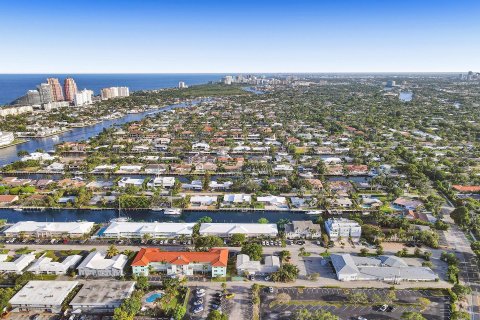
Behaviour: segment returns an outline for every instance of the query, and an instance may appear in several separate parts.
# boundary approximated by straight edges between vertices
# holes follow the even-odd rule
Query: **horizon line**
[[[210,74],[214,75],[229,74],[413,74],[455,74],[472,71],[471,69],[467,71],[329,71],[331,72],[323,71],[296,71],[292,72],[278,71],[269,71],[261,72],[257,71],[253,72],[22,72],[0,73],[0,75],[44,75],[48,74],[57,75],[80,74]]]

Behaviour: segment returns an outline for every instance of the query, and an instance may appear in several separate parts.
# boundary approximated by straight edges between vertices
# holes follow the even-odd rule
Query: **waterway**
[[[0,166],[16,161],[20,158],[17,155],[19,151],[23,150],[31,153],[38,149],[42,149],[46,151],[53,150],[55,145],[64,142],[70,142],[86,140],[97,135],[105,129],[117,125],[121,125],[129,122],[141,120],[142,119],[149,115],[178,108],[188,107],[192,104],[197,104],[199,100],[187,104],[185,103],[170,105],[160,109],[152,110],[134,114],[127,114],[121,118],[110,120],[106,120],[94,125],[80,128],[76,128],[58,135],[42,138],[34,138],[22,144],[11,146],[6,148],[0,149]]]
[[[261,218],[265,218],[271,223],[275,223],[282,219],[295,220],[304,220],[315,219],[315,216],[293,211],[266,211],[260,210],[244,212],[238,211],[184,211],[181,216],[165,216],[162,211],[140,210],[130,211],[126,210],[122,210],[122,216],[126,216],[130,218],[134,221],[175,221],[194,222],[198,221],[201,217],[208,216],[212,218],[213,222],[222,223],[255,223]],[[83,220],[101,223],[107,222],[118,216],[118,210],[111,209],[103,210],[49,209],[42,211],[31,212],[29,211],[16,211],[12,209],[0,209],[0,219],[5,219],[10,223],[14,223],[20,221],[51,221],[62,222]]]

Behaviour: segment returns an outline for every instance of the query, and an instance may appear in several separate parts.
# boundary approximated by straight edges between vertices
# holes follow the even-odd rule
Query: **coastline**
[[[29,139],[23,139],[28,137],[22,137],[22,139],[15,139],[12,143],[5,145],[0,146],[0,149],[2,149],[17,145],[22,144],[29,141]]]

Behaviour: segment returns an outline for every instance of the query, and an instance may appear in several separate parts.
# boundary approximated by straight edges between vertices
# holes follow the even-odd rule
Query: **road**
[[[443,220],[449,224],[449,229],[443,233],[449,248],[454,251],[460,263],[459,264],[460,273],[459,278],[461,282],[471,287],[472,293],[469,299],[469,310],[472,320],[480,320],[480,272],[477,261],[476,256],[471,249],[469,241],[463,231],[459,229],[459,228],[450,217],[449,212],[454,208],[450,206],[445,206],[441,209],[445,216]]]

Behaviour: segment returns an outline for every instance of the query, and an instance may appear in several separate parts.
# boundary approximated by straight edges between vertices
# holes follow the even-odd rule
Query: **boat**
[[[110,220],[110,222],[128,222],[132,219],[128,218],[130,217],[122,216],[120,201],[120,199],[119,199],[118,214],[117,218]]]
[[[309,210],[311,211],[307,211],[306,214],[309,215],[320,215],[324,212],[321,210]]]
[[[15,208],[12,210],[17,211],[23,211],[23,209],[21,208]]]
[[[154,212],[158,211],[162,211],[165,209],[161,207],[153,207],[152,206],[151,211],[156,211]]]
[[[164,214],[167,215],[180,215],[182,212],[182,210],[178,208],[168,208],[164,209]]]

